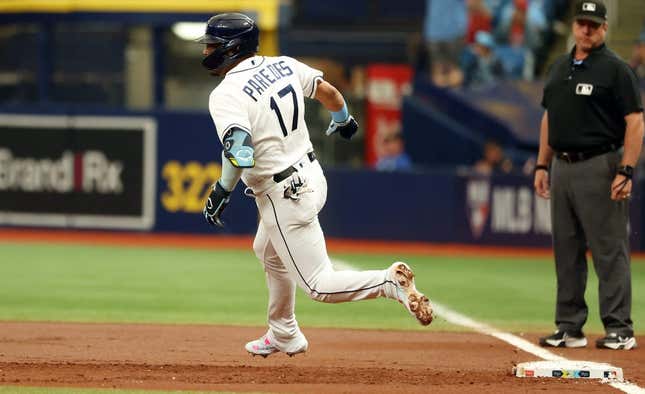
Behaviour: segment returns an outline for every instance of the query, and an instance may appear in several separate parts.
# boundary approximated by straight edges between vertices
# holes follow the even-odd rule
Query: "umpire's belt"
[[[286,169],[278,173],[273,175],[273,178],[274,182],[279,183],[281,182],[290,176],[295,172],[297,172],[297,171],[296,167],[291,166]],[[315,152],[312,151],[307,153],[307,156],[310,162],[316,161],[316,157]]]
[[[572,151],[565,152],[565,151],[560,152],[556,152],[556,157],[561,160],[565,161],[569,163],[573,163],[587,160],[593,157],[619,149],[622,146],[615,144],[610,144],[597,148],[580,152]]]

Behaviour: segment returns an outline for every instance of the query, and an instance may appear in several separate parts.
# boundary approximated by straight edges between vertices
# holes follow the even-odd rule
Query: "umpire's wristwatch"
[[[540,170],[549,171],[549,169],[548,165],[540,164],[536,164],[534,168],[534,173]]]
[[[616,173],[624,176],[628,179],[632,179],[633,177],[634,169],[632,166],[628,165],[621,165],[623,166],[619,166]]]

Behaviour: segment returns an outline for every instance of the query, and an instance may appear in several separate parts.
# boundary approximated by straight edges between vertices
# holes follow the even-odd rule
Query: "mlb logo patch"
[[[578,95],[582,95],[589,96],[592,94],[593,90],[593,85],[589,84],[578,83],[576,87],[576,94]]]
[[[583,3],[582,8],[583,11],[587,11],[594,12],[596,11],[596,4],[592,3]]]

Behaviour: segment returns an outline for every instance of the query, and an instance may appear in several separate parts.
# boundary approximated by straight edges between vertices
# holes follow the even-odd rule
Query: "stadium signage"
[[[531,187],[523,184],[493,184],[489,178],[475,178],[467,181],[466,188],[466,199],[468,207],[468,220],[473,238],[478,239],[482,238],[488,229],[489,235],[502,235],[506,234],[525,235],[547,235],[551,233],[549,202],[536,196]]]
[[[75,153],[68,150],[64,151],[58,159],[27,157],[15,157],[10,149],[0,147],[0,191],[48,192],[63,193],[79,192],[84,193],[115,194],[122,194],[124,188],[122,179],[123,161],[110,161],[104,152],[93,150]]]
[[[165,182],[165,187],[160,197],[161,206],[168,212],[201,213],[204,207],[205,202],[211,190],[210,186],[220,178],[221,174],[221,168],[220,164],[213,162],[203,164],[195,161],[191,161],[184,164],[176,160],[171,160],[164,164],[161,172],[161,176]]]
[[[130,229],[150,229],[154,225],[156,177],[156,122],[150,118],[118,117],[0,115],[0,224],[40,226]]]
[[[492,232],[497,233],[524,234],[532,233],[539,234],[550,234],[551,230],[550,221],[550,213],[548,200],[542,199],[536,195],[530,187],[524,186],[495,186],[492,191],[491,228]]]
[[[502,174],[489,176],[470,174],[464,174],[459,177],[457,193],[464,195],[456,199],[461,203],[456,206],[457,228],[457,239],[470,243],[528,246],[550,246],[552,237],[550,200],[539,197],[534,190],[532,177],[521,174]],[[640,232],[642,220],[640,199],[634,199],[630,205],[630,242],[635,245],[641,245]]]

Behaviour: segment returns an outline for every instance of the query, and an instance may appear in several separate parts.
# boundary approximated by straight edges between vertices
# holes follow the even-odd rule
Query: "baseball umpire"
[[[575,46],[569,54],[558,58],[551,67],[544,90],[542,104],[545,109],[540,128],[540,145],[534,180],[535,191],[539,196],[551,199],[551,214],[557,285],[555,320],[557,331],[552,335],[540,339],[541,346],[583,347],[588,344],[582,329],[587,319],[588,309],[584,297],[588,274],[586,252],[589,247],[599,282],[600,316],[607,335],[595,341],[598,348],[629,349],[636,347],[631,316],[631,282],[629,244],[629,201],[632,193],[634,169],[640,154],[644,132],[643,111],[637,77],[628,66],[603,43],[608,29],[605,6],[601,0],[584,0],[576,3],[573,30]]]
[[[269,293],[268,330],[265,335],[246,344],[246,350],[253,355],[267,356],[278,351],[291,355],[307,351],[308,343],[299,327],[294,313],[296,284],[316,301],[334,303],[384,297],[398,300],[422,324],[429,325],[433,318],[431,303],[415,286],[413,273],[407,263],[395,262],[388,269],[368,271],[335,271],[327,254],[324,236],[317,216],[326,201],[327,184],[321,167],[313,150],[304,116],[304,98],[314,98],[330,111],[332,120],[326,134],[349,139],[357,132],[358,124],[350,114],[343,97],[337,89],[322,78],[323,73],[287,56],[276,57],[258,56],[258,28],[252,19],[243,14],[228,13],[214,16],[207,22],[205,33],[197,42],[205,44],[203,64],[212,74],[225,77],[209,96],[209,108],[219,138],[223,145],[222,176],[213,186],[203,212],[209,224],[222,226],[221,214],[229,202],[230,194],[241,177],[246,187],[245,194],[254,197],[259,211],[260,220],[253,247],[256,255],[264,265]]]

